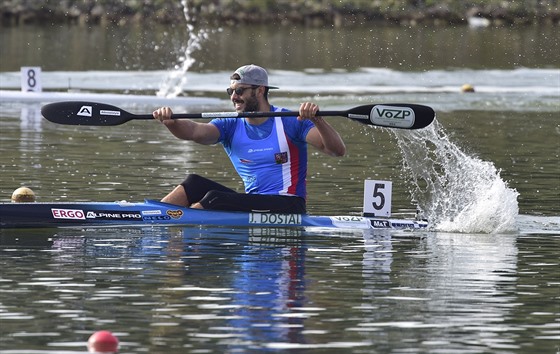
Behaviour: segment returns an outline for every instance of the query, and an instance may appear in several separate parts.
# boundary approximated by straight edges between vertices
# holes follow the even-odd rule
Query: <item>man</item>
[[[343,156],[346,150],[345,145],[340,136],[323,118],[315,116],[319,108],[315,103],[306,102],[301,104],[298,117],[218,118],[208,123],[171,119],[172,112],[169,107],[163,107],[153,112],[154,118],[162,122],[175,137],[207,145],[221,143],[245,185],[245,193],[239,193],[220,184],[195,174],[191,174],[161,201],[168,203],[196,208],[237,211],[261,211],[283,213],[306,213],[307,143],[330,156]],[[268,90],[278,88],[268,85],[268,73],[261,67],[252,64],[239,67],[230,78],[230,87],[226,90],[237,112],[266,111],[278,111],[285,110],[271,105],[268,101]]]

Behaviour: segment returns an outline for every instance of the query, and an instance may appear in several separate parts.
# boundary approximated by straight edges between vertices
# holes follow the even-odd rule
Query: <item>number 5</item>
[[[373,208],[377,210],[381,210],[384,208],[385,204],[385,197],[384,193],[380,191],[384,189],[385,188],[385,184],[381,183],[375,183],[373,191],[373,195],[372,195],[374,199],[379,198],[379,204],[375,199],[372,203]]]
[[[364,180],[364,187],[363,215],[390,217],[391,213],[392,191],[392,182],[390,181]]]

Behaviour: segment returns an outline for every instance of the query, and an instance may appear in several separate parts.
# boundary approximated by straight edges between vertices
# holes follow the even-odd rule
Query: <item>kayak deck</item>
[[[343,216],[319,216],[304,214],[289,214],[258,212],[237,212],[195,209],[182,207],[153,200],[147,200],[141,203],[121,202],[47,202],[25,203],[0,203],[0,228],[74,227],[89,226],[141,226],[156,225],[160,226],[183,225],[201,225],[243,227],[314,227],[356,229],[419,229],[428,227],[427,222],[414,220],[369,217],[349,215]]]

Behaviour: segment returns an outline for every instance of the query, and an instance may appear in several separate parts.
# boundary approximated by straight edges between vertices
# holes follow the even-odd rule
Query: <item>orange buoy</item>
[[[91,335],[88,341],[88,351],[91,353],[116,353],[118,350],[119,341],[110,331],[102,330],[98,331]]]

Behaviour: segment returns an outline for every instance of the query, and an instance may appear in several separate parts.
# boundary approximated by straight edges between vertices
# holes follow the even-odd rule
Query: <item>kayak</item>
[[[146,200],[142,202],[43,202],[21,203],[0,203],[0,228],[38,228],[61,227],[110,227],[151,226],[186,226],[190,225],[234,227],[310,227],[352,229],[424,229],[429,226],[426,221],[353,215],[339,216],[320,216],[305,214],[289,214],[262,212],[239,212],[193,209],[152,200]]]

